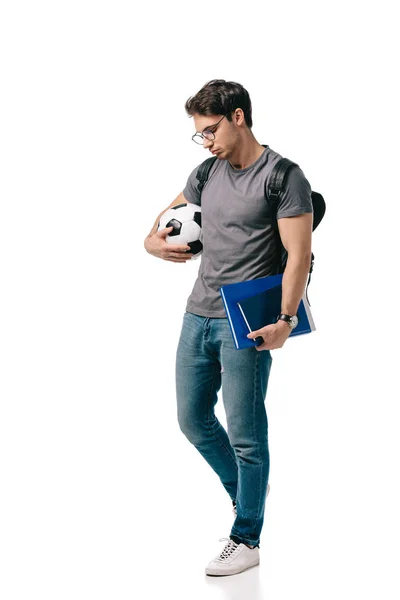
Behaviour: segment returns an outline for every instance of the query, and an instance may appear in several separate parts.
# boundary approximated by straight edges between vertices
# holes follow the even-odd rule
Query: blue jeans
[[[230,536],[234,541],[254,545],[259,545],[264,516],[266,493],[269,474],[268,423],[265,405],[265,400],[272,359],[269,350],[257,351],[255,347],[239,350],[235,348],[227,318],[204,317],[185,311],[183,318],[182,328],[176,355],[176,387],[178,420],[180,429],[205,459],[219,477],[231,499],[236,501],[237,515],[232,527]],[[214,409],[221,386],[227,425],[227,432],[217,418]]]

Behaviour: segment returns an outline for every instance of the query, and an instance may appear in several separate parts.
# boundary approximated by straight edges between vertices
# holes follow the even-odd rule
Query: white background
[[[313,599],[399,598],[399,415],[398,286],[399,152],[397,32],[393,2],[256,2],[148,3],[136,8],[133,2],[14,2],[1,3],[0,22],[1,93],[0,338],[1,361],[0,470],[0,590],[2,599],[143,599],[170,596],[176,599]],[[190,141],[195,126],[184,110],[185,101],[212,78],[239,82],[251,93],[255,139],[299,164],[314,189],[324,195],[327,213],[314,235],[315,268],[308,293],[318,331],[292,340],[275,352],[267,399],[271,463],[269,495],[261,539],[261,566],[234,577],[209,578],[203,568],[223,546],[217,539],[228,536],[233,520],[230,500],[214,472],[181,433],[176,418],[174,369],[175,352],[187,299],[195,281],[200,261],[178,264],[155,259],[142,246],[156,218],[183,189],[190,171],[210,154]],[[218,402],[217,415],[225,425],[222,401]]]

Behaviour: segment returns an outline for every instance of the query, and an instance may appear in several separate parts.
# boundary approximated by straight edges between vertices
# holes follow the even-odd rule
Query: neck
[[[253,136],[247,140],[239,147],[237,149],[232,156],[229,161],[231,165],[234,169],[244,169],[250,166],[261,156],[265,149],[262,145],[258,143],[256,139]]]

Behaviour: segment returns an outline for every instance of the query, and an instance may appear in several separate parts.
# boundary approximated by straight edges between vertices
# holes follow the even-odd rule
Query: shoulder
[[[311,194],[312,193],[311,186],[303,171],[299,165],[295,164],[290,167],[285,177],[282,191],[281,191],[278,204],[278,218],[293,216],[313,211],[312,199]]]
[[[218,160],[214,157],[210,157],[194,167],[187,179],[186,185],[183,192],[188,201],[201,206],[201,188],[200,181],[203,177],[207,182],[218,167]]]
[[[309,183],[302,169],[297,162],[287,158],[273,151],[272,150],[268,158],[268,163],[269,168],[267,172],[267,181],[269,183],[273,174],[277,172],[276,169],[279,169],[278,163],[283,159],[286,158],[289,162],[286,168],[283,184],[283,191],[296,189],[297,185],[301,188],[306,187]],[[284,168],[284,164],[280,168]]]

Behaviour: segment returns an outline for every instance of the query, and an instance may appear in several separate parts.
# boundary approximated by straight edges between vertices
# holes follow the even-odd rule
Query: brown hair
[[[239,107],[243,110],[245,121],[250,130],[252,127],[252,109],[250,97],[248,92],[241,84],[230,81],[228,82],[222,79],[215,79],[206,83],[193,97],[189,97],[185,104],[185,109],[189,116],[196,114],[204,115],[223,115],[227,114],[227,119],[232,122],[232,112]]]

